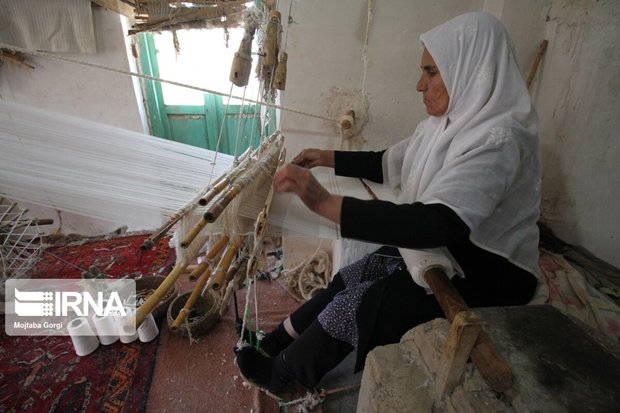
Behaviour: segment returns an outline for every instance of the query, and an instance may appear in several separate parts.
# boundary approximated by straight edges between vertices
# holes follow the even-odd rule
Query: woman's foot
[[[284,392],[291,381],[291,376],[283,362],[281,354],[275,357],[267,357],[263,355],[253,347],[247,346],[237,351],[236,362],[243,378],[250,383],[268,392],[271,396],[279,399],[278,394]]]
[[[269,357],[273,357],[277,355],[295,340],[286,332],[282,322],[276,329],[269,333],[263,335],[251,330],[244,328],[242,332],[242,339],[253,347],[264,356]]]
[[[265,340],[267,336],[263,332],[258,332],[244,328],[242,336],[242,340],[250,346],[256,349],[262,355],[266,357],[272,357],[278,354],[280,351],[271,344],[269,339]]]

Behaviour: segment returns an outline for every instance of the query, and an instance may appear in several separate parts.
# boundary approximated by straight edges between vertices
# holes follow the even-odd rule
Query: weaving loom
[[[262,209],[269,192],[270,182],[259,166],[254,172],[256,176],[228,208],[238,219],[226,218],[226,214],[209,226],[188,249],[179,247],[181,242],[204,213],[202,209],[194,208],[209,189],[218,185],[217,177],[234,171],[234,158],[230,156],[92,122],[0,101],[0,135],[4,149],[0,155],[2,172],[0,182],[3,192],[13,199],[115,222],[124,222],[134,229],[156,228],[167,217],[173,217],[185,208],[185,218],[176,223],[177,254],[186,265],[196,256],[211,235],[221,233],[228,226],[228,233],[251,234],[254,230],[254,221]],[[268,224],[264,231],[270,235],[309,236],[332,239],[339,237],[336,226],[325,219],[309,212],[298,198],[289,193],[275,196]],[[330,191],[368,199],[369,195],[358,180],[323,173],[316,176]],[[258,149],[244,159],[239,158],[238,166],[251,166],[258,156]],[[390,195],[379,185],[371,184],[376,192],[385,197]],[[271,153],[272,163],[269,172],[273,176],[275,153]],[[164,223],[164,233],[173,226]]]
[[[263,235],[299,235],[338,239],[338,228],[333,224],[309,212],[299,199],[291,195],[274,196],[271,181],[278,164],[284,160],[283,138],[277,133],[268,138],[263,137],[261,146],[239,157],[192,147],[84,120],[0,101],[0,135],[3,145],[0,185],[2,192],[14,199],[108,221],[125,223],[130,229],[158,228],[142,247],[146,249],[173,228],[178,263],[158,292],[137,311],[138,325],[181,274],[206,248],[207,258],[189,277],[198,280],[193,299],[208,288],[219,289],[232,279],[228,268],[236,268],[244,257],[248,259],[247,275],[255,273]],[[281,15],[269,1],[261,9],[251,8],[244,12],[245,34],[233,61],[230,74],[232,98],[232,85],[247,87],[252,64],[252,41],[256,35],[260,47],[256,71],[261,87],[256,102],[243,96],[242,101],[294,112],[338,123],[342,130],[350,129],[355,120],[352,112],[337,120],[280,107],[274,103],[277,92],[285,89],[287,54],[281,44]],[[367,198],[368,194],[359,181],[327,174],[318,178],[332,192]],[[56,55],[2,45],[30,54],[147,78],[147,76],[92,64]],[[231,296],[228,288],[223,302]],[[186,306],[191,308],[191,296]]]

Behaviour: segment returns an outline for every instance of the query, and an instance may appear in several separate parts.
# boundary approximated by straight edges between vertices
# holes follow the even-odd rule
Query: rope
[[[305,396],[291,401],[285,402],[279,402],[279,407],[286,407],[294,405],[298,405],[297,408],[299,412],[304,413],[308,413],[314,411],[314,409],[324,401],[324,397],[318,394],[308,392]]]
[[[49,58],[90,67],[141,78],[149,80],[156,81],[190,89],[226,97],[231,96],[225,93],[192,85],[138,73],[127,70],[119,69],[93,63],[83,61],[50,53],[31,50],[3,43],[0,43],[0,48],[7,49],[17,52],[28,54],[33,56]],[[338,120],[324,116],[286,107],[272,103],[262,102],[250,99],[246,99],[248,102],[273,108],[305,116],[319,119],[331,122],[338,122]],[[238,96],[232,96],[232,98],[241,100],[242,98]]]
[[[290,30],[290,28],[293,22],[292,15],[292,10],[293,0],[290,0],[289,5],[289,9],[287,21],[287,29],[284,41],[284,45],[282,51],[285,52],[287,47],[288,38],[288,34]]]
[[[242,320],[241,329],[241,333],[236,347],[240,349],[243,347],[243,333],[246,329],[246,322],[250,316],[249,314],[250,310],[250,306],[249,304],[251,292],[252,288],[255,283],[255,278],[246,278],[245,293],[245,306]]]
[[[217,158],[220,152],[219,151],[222,136],[229,107],[233,89],[233,85],[231,82],[231,86],[226,106],[225,105],[225,110],[220,128],[218,139],[216,145],[214,158],[212,164],[211,173],[208,184],[210,185],[213,177],[213,173],[216,163]],[[236,157],[235,160],[236,162]]]
[[[235,140],[235,146],[233,154],[235,157],[235,161],[238,157],[238,151],[240,136],[242,135],[241,130],[242,132],[241,123],[242,119],[244,119],[245,115],[245,97],[247,89],[247,85],[243,88],[243,92],[242,101],[240,107],[240,111],[239,118],[237,124],[237,132]],[[232,81],[231,83],[231,89],[232,87]],[[244,123],[244,129],[245,127],[245,121]],[[232,95],[232,88],[231,93]]]
[[[290,269],[281,271],[287,280],[287,285],[290,290],[298,299],[309,300],[314,294],[318,290],[326,287],[331,279],[331,275],[332,267],[329,255],[324,251],[320,250],[322,241],[316,251],[296,266]]]
[[[311,413],[319,405],[323,403],[328,396],[335,394],[349,391],[360,387],[361,383],[357,383],[349,385],[312,393],[308,392],[303,396],[297,399],[285,402],[279,402],[279,407],[286,407],[294,405],[298,405],[298,411],[304,413]]]

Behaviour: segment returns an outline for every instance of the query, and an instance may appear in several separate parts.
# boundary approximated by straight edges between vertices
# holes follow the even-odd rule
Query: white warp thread
[[[156,227],[166,218],[183,206],[209,183],[229,168],[233,158],[219,153],[216,166],[212,168],[214,152],[122,129],[0,100],[0,192],[13,199],[114,222],[125,224],[134,229],[148,229]]]

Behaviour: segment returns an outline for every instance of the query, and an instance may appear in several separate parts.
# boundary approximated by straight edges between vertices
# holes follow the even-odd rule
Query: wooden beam
[[[544,55],[548,45],[548,40],[543,40],[539,46],[539,50],[531,67],[527,77],[526,84],[527,88],[529,89],[536,73],[541,60]]]
[[[0,61],[3,57],[4,58],[9,61],[16,64],[22,65],[31,69],[35,69],[35,66],[32,65],[25,61],[25,59],[21,53],[18,53],[12,52],[6,49],[0,49]]]
[[[489,387],[496,392],[504,393],[510,390],[513,384],[513,376],[511,367],[495,347],[488,335],[482,330],[479,334],[475,344],[471,351],[470,356],[472,361]],[[434,294],[447,319],[452,322],[456,314],[462,311],[467,311],[470,309],[443,270],[439,268],[431,268],[424,273],[424,278],[430,287]]]
[[[450,327],[444,346],[436,378],[435,388],[440,398],[451,393],[460,382],[468,359],[469,359],[471,350],[475,343],[481,330],[481,323],[477,316],[471,311],[461,311],[455,315]]]
[[[92,0],[92,2],[99,6],[111,11],[118,13],[127,17],[132,20],[135,18],[134,7],[127,3],[121,0]]]

